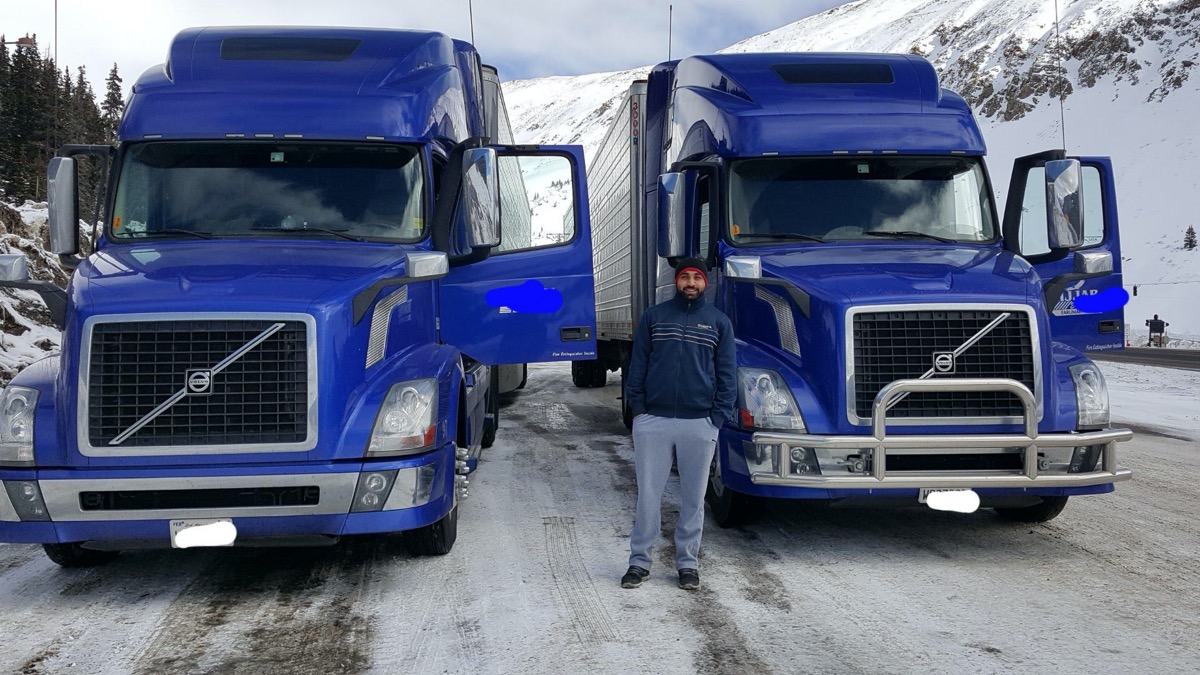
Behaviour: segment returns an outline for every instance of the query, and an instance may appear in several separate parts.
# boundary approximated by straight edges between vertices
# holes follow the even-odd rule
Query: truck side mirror
[[[1084,240],[1082,177],[1081,165],[1077,159],[1050,160],[1045,163],[1047,223],[1048,246],[1052,249],[1072,249],[1080,247]]]
[[[52,252],[61,255],[75,255],[79,249],[79,236],[76,169],[75,159],[67,157],[55,157],[49,162],[47,171],[48,181],[48,220],[51,248]]]
[[[687,255],[687,211],[688,199],[686,187],[687,182],[683,173],[666,173],[659,176],[658,185],[658,255],[662,257],[681,257]]]
[[[500,243],[499,189],[497,174],[497,155],[493,148],[465,148],[462,167],[462,188],[459,194],[454,239],[457,245],[454,253],[461,255],[470,255],[476,250],[494,247]]]

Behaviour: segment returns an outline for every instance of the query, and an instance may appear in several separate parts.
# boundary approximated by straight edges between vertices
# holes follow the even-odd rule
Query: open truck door
[[[1025,257],[1042,277],[1053,340],[1086,351],[1121,349],[1125,346],[1124,306],[1129,297],[1123,288],[1118,216],[1112,163],[1109,157],[1066,157],[1062,150],[1055,150],[1015,159],[1004,216],[1005,248]]]
[[[472,179],[469,167],[463,174],[463,184],[455,201],[460,215],[450,233],[468,232],[468,237],[435,237],[435,246],[447,249],[452,263],[449,273],[441,282],[440,321],[442,341],[457,347],[476,360],[488,365],[596,359],[595,317],[591,233],[582,147],[578,146],[497,146],[474,149],[494,152],[493,173]],[[487,201],[471,195],[483,189],[471,181],[489,183],[498,207],[498,236],[492,239],[477,229],[472,235],[460,219]],[[470,215],[484,223],[491,214]]]

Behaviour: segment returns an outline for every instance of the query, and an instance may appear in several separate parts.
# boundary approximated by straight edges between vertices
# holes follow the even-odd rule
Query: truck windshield
[[[109,235],[118,241],[167,236],[173,238],[282,237],[342,238],[364,241],[414,241],[425,236],[422,160],[417,146],[303,142],[162,142],[137,144],[124,152]]]
[[[730,240],[743,244],[762,244],[789,241],[803,243],[838,241],[921,240],[964,242],[985,242],[995,239],[995,221],[980,160],[972,157],[877,157],[771,158],[742,160],[732,164],[730,184]]]

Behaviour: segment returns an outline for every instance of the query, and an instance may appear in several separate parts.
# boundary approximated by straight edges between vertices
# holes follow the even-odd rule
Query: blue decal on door
[[[539,280],[529,280],[519,285],[492,289],[486,293],[486,301],[489,306],[497,308],[503,313],[513,312],[518,313],[550,314],[558,311],[563,306],[563,295],[555,288],[546,288]]]
[[[1080,295],[1075,298],[1075,308],[1081,313],[1100,313],[1118,309],[1126,305],[1129,300],[1129,293],[1122,288],[1112,287],[1090,295]]]

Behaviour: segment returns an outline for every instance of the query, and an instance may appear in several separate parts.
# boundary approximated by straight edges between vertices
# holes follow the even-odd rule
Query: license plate
[[[928,502],[929,495],[933,493],[944,492],[966,493],[972,491],[968,490],[949,488],[920,488],[918,498],[919,503],[924,504]]]
[[[210,547],[232,546],[236,537],[237,531],[231,519],[183,519],[170,521],[170,533],[172,548]]]
[[[980,503],[980,499],[977,493],[970,489],[954,489],[924,488],[919,490],[918,501],[935,510],[963,513],[972,513],[978,510]]]

